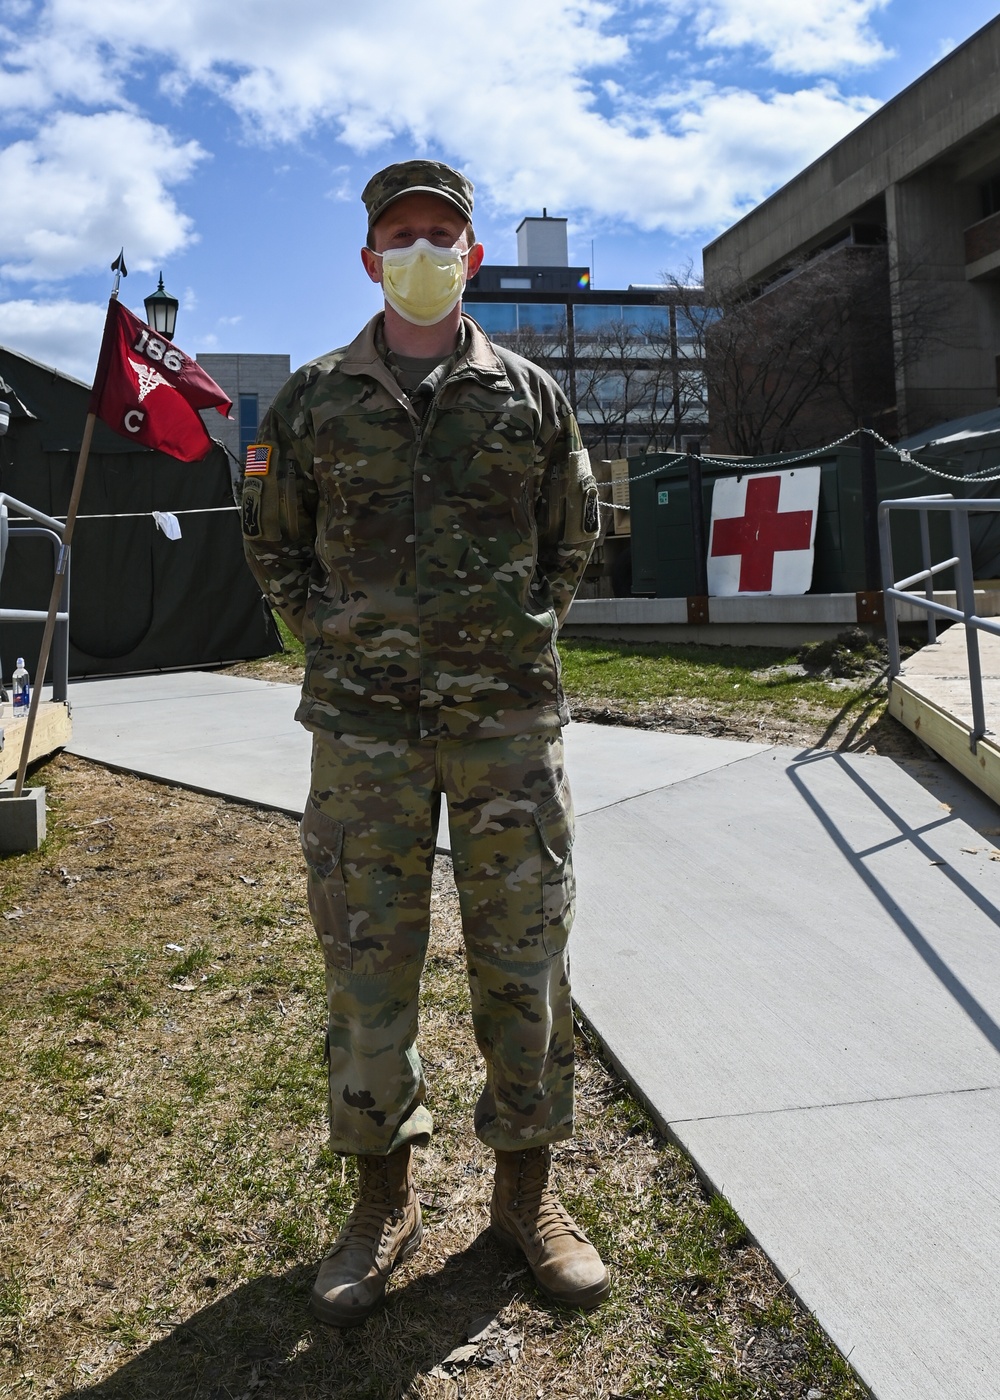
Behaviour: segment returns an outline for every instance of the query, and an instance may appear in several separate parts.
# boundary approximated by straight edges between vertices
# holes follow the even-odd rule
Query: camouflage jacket
[[[570,406],[556,383],[539,367],[491,343],[472,319],[463,318],[459,351],[413,395],[430,395],[424,413],[404,394],[379,352],[381,316],[376,316],[354,342],[300,368],[277,396],[248,455],[241,500],[247,558],[270,603],[306,645],[306,673],[297,718],[311,729],[383,737],[502,735],[558,725],[568,719],[554,643],[598,534],[598,493]]]

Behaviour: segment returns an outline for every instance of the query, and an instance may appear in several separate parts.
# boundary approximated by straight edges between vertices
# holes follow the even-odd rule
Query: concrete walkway
[[[712,1184],[724,1193],[779,1269],[880,1400],[998,1400],[1000,1396],[1000,864],[1000,810],[935,759],[914,763],[572,724],[566,738],[578,817],[576,865],[580,897],[574,936],[574,991],[580,1007],[623,1072]],[[310,741],[293,721],[293,689],[203,672],[73,684],[73,753],[154,777],[298,813],[306,790]]]

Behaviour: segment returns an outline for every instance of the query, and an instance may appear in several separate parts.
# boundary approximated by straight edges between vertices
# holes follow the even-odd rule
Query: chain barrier
[[[1000,468],[992,467],[962,475],[949,473],[920,460],[909,451],[891,444],[874,429],[861,426],[826,446],[809,450],[795,457],[776,462],[760,463],[752,459],[727,459],[714,456],[706,457],[688,451],[673,454],[675,461],[697,460],[713,467],[726,467],[735,469],[739,475],[768,471],[781,471],[816,457],[826,455],[855,438],[867,434],[883,447],[897,455],[902,462],[944,480],[958,483],[1000,481]],[[661,474],[665,468],[661,465],[649,471],[627,479],[629,485]],[[631,510],[631,505],[618,505],[601,501],[600,505],[603,510]]]

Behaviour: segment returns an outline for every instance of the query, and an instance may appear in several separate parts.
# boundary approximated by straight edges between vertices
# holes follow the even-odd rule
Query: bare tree
[[[924,355],[930,345],[948,343],[949,331],[942,292],[930,281],[903,275],[886,242],[865,244],[847,243],[799,263],[764,288],[751,286],[737,269],[728,269],[703,288],[691,286],[690,276],[666,276],[667,296],[678,306],[678,337],[681,341],[680,320],[696,356],[703,359],[712,441],[716,449],[755,457],[820,444],[868,422],[890,437],[896,432],[896,377],[901,368]],[[890,285],[902,289],[894,307],[890,301]]]
[[[700,366],[689,358],[679,361],[674,354],[668,312],[641,319],[614,315],[611,307],[609,318],[583,331],[578,327],[572,347],[566,330],[548,332],[529,327],[495,335],[497,342],[547,369],[566,392],[576,412],[585,444],[609,457],[626,456],[629,450],[650,451],[671,447],[680,429],[691,420],[700,427],[706,421],[705,388]]]
[[[589,446],[600,448],[607,457],[626,456],[629,446],[647,452],[672,443],[678,414],[678,391],[671,349],[668,317],[663,328],[639,326],[623,318],[610,320],[584,336],[577,334],[575,370],[575,398],[580,427]]]
[[[568,354],[568,338],[565,326],[557,330],[543,332],[532,326],[524,326],[514,331],[495,333],[491,338],[497,343],[547,370],[573,402],[571,363]]]

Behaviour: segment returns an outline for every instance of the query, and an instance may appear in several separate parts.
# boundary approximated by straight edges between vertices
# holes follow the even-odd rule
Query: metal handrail
[[[1000,619],[981,616],[976,613],[969,521],[971,513],[1000,513],[1000,500],[982,499],[955,499],[949,495],[888,500],[880,504],[878,514],[887,639],[889,654],[889,685],[901,670],[897,606],[901,601],[927,612],[928,643],[937,641],[937,616],[964,624],[968,661],[973,723],[969,733],[970,750],[976,754],[978,742],[987,733],[978,637],[980,631],[1000,637]],[[923,569],[905,579],[894,581],[890,516],[891,511],[919,512]],[[953,558],[935,564],[931,562],[929,516],[932,511],[949,515]],[[934,597],[934,578],[947,569],[955,570],[956,608],[939,602]],[[924,596],[907,591],[911,586],[923,582]]]
[[[63,545],[64,523],[20,501],[6,493],[0,492],[0,516],[4,527],[2,533],[4,550],[14,538],[34,537],[48,539],[52,544],[55,561]],[[59,608],[57,612],[52,655],[52,701],[66,703],[68,698],[69,634],[69,568],[67,567]],[[20,623],[45,622],[47,615],[44,610],[0,608],[0,621]],[[27,521],[8,520],[7,513],[8,507],[27,517]],[[36,676],[35,685],[44,685],[45,676]],[[4,561],[0,559],[0,575]]]

